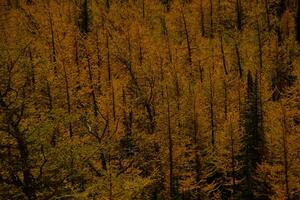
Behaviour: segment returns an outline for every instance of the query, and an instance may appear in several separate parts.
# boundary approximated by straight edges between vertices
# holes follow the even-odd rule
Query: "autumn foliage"
[[[300,200],[300,195],[300,32],[300,0],[82,0],[1,0],[0,6],[0,199],[15,200],[53,199],[146,200]]]

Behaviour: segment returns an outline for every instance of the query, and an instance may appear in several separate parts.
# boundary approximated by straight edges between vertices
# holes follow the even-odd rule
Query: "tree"
[[[296,23],[296,40],[299,44],[300,42],[300,2],[298,1],[297,5],[297,9],[296,20],[295,19]]]
[[[89,12],[88,4],[88,0],[83,0],[83,2],[81,6],[80,7],[80,12],[79,23],[79,27],[81,32],[86,34],[87,33],[88,33],[90,29],[89,28],[90,19]]]
[[[299,8],[299,0],[264,0],[260,1],[226,0],[156,0],[76,0],[72,1],[20,0],[4,0],[0,7],[0,193],[0,199],[71,199],[148,200],[227,200],[231,199],[298,200],[300,196],[299,119]]]
[[[242,138],[242,146],[240,158],[242,161],[242,167],[240,172],[241,180],[239,187],[240,191],[239,198],[248,199],[266,199],[259,196],[260,194],[256,192],[258,188],[263,186],[255,180],[257,166],[262,163],[263,160],[266,153],[265,143],[265,139],[262,124],[262,112],[260,109],[259,103],[258,78],[256,73],[254,81],[252,75],[250,71],[248,71],[247,78],[247,93],[245,105],[244,120],[244,128],[245,132]]]

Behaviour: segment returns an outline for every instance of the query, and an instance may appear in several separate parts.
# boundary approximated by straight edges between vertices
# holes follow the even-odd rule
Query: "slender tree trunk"
[[[47,80],[46,87],[46,95],[48,99],[48,103],[47,108],[48,106],[48,112],[50,113],[52,111],[53,107],[53,99],[52,97],[50,84]],[[52,133],[50,144],[54,147],[56,146],[56,141],[58,133],[59,132],[58,127],[54,127],[54,129]],[[51,119],[53,120],[52,116]]]
[[[145,18],[145,0],[142,0],[142,17]]]
[[[182,9],[182,16],[184,28],[186,38],[187,46],[188,62],[188,63],[191,68],[192,62],[192,53],[191,48],[189,35],[187,27],[186,19],[185,18],[184,12]],[[192,71],[189,72],[192,73]]]
[[[164,86],[163,88],[164,76],[163,63],[163,59],[164,58],[160,57],[160,81],[161,89],[160,87],[161,93],[161,99],[165,98],[164,97]]]
[[[228,105],[227,100],[228,98],[227,82],[227,77],[228,73],[227,69],[225,56],[223,44],[223,40],[222,33],[220,33],[220,47],[222,58],[223,67],[224,71],[224,78],[223,82],[224,94],[224,112],[225,120],[227,120],[227,103]]]
[[[237,28],[239,31],[242,30],[242,13],[241,0],[236,0],[236,20]]]
[[[298,0],[297,2],[297,6],[296,21],[295,19],[296,23],[296,40],[300,45],[300,0]]]
[[[101,55],[100,45],[99,38],[99,34],[97,30],[96,35],[96,41],[97,39],[96,43],[97,55],[97,59],[98,75],[98,86],[100,92],[101,88],[100,90],[101,85],[101,66],[102,62]]]
[[[142,40],[140,34],[140,32],[138,32],[138,36],[139,44],[138,42],[139,46],[139,53],[138,51],[139,55],[138,53],[139,57],[138,56],[139,59],[139,63],[141,67],[143,63],[143,53],[142,44]]]
[[[173,200],[174,198],[174,187],[173,182],[174,184],[173,169],[173,142],[172,138],[171,121],[170,106],[168,92],[168,88],[166,88],[167,98],[166,96],[167,104],[167,123],[168,129],[167,127],[168,134],[168,138],[169,162],[169,177],[170,199]]]
[[[56,58],[56,53],[55,40],[53,26],[53,22],[52,15],[50,11],[50,8],[47,9],[49,9],[48,11],[48,15],[50,23],[51,40],[51,45],[52,51],[51,56],[51,60],[54,64],[54,72],[57,77],[57,73]]]
[[[210,119],[211,135],[211,142],[213,149],[215,146],[215,123],[214,116],[215,118],[214,107],[214,91],[213,87],[214,88],[213,84],[212,75],[211,69],[210,68],[209,75],[209,80],[210,86],[209,84],[210,89],[209,96],[210,94],[209,99],[209,105]]]
[[[225,76],[223,81],[224,95],[224,116],[225,120],[227,120],[228,110],[228,89],[226,77]]]
[[[111,82],[111,67],[110,58],[110,54],[109,39],[109,35],[110,34],[106,33],[106,41],[107,57],[107,71],[108,81]]]
[[[106,41],[107,57],[107,70],[109,86],[111,87],[112,97],[112,110],[113,118],[115,121],[116,117],[115,100],[115,93],[113,84],[112,79],[111,70],[110,53],[109,39],[109,35],[107,31],[106,36]],[[129,69],[130,71],[132,70],[130,69]]]
[[[239,127],[239,131],[242,131],[242,122],[243,124],[242,119],[242,105],[241,90],[241,78],[240,80],[236,80],[238,81],[237,85],[238,99],[238,109],[239,117],[238,122],[239,126],[237,127]]]
[[[287,141],[287,137],[288,129],[286,115],[286,111],[283,104],[281,103],[282,114],[282,118],[281,122],[282,126],[282,131],[283,129],[282,136],[283,151],[284,167],[284,174],[285,190],[285,194],[286,200],[288,200],[290,199],[289,194],[289,185],[288,168],[288,156]]]
[[[204,37],[206,33],[205,32],[205,26],[204,21],[205,23],[204,15],[203,4],[203,0],[200,0],[200,21],[201,31],[202,37]]]
[[[107,164],[106,159],[104,153],[101,153],[100,156],[102,169],[106,171],[107,171]]]
[[[80,82],[80,75],[79,60],[79,53],[78,44],[78,40],[77,33],[75,33],[75,39],[74,46],[75,50],[74,48],[75,54],[75,61],[77,72],[77,81],[76,79],[77,88],[79,88]]]
[[[264,4],[265,8],[266,18],[268,29],[268,31],[271,31],[270,18],[269,4],[269,0],[264,0]]]
[[[222,57],[223,68],[224,70],[225,75],[228,75],[227,67],[226,62],[224,50],[223,43],[223,37],[221,32],[220,35],[220,49]]]
[[[112,97],[112,109],[113,119],[115,122],[116,118],[116,109],[115,106],[116,108],[115,101],[115,94],[114,85],[112,81],[111,83]]]
[[[204,70],[200,62],[201,61],[198,62],[199,74],[200,82],[203,83],[203,80]]]
[[[235,43],[235,50],[237,58],[237,64],[239,73],[240,79],[242,79],[243,73],[241,61],[241,59],[239,47],[237,43]]]
[[[213,17],[213,2],[214,1],[210,0],[210,37],[213,37],[214,34],[213,33],[214,30],[213,29],[214,24]]]
[[[88,6],[88,0],[84,0],[82,7],[83,7],[82,10],[82,24],[81,31],[84,33],[88,33],[89,31],[89,21]]]
[[[98,115],[98,109],[97,100],[96,96],[95,91],[93,80],[93,73],[92,71],[90,58],[88,54],[88,51],[87,53],[86,51],[86,55],[88,62],[88,72],[90,85],[91,91],[92,100],[93,104],[93,109],[95,117],[99,116]],[[87,49],[85,50],[87,51]]]

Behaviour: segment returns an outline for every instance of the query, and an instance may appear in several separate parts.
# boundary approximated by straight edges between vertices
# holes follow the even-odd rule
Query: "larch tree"
[[[75,199],[144,200],[210,200],[249,199],[298,200],[300,196],[299,111],[299,55],[299,16],[300,4],[298,0],[265,0],[259,1],[231,0],[76,0],[72,1],[42,0],[2,0],[0,7],[0,199]]]

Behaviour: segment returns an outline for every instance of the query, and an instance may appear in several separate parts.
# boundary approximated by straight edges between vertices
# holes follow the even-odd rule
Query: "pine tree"
[[[265,154],[265,142],[263,129],[262,124],[262,111],[259,105],[258,79],[256,74],[253,81],[252,75],[250,71],[248,71],[247,80],[247,93],[245,105],[244,116],[244,134],[242,138],[242,147],[240,157],[243,166],[241,167],[240,174],[241,180],[239,186],[240,191],[239,198],[247,200],[258,199],[266,199],[264,198],[259,198],[258,190],[262,187],[262,183],[259,183],[256,179],[256,170],[258,165],[261,164]]]

